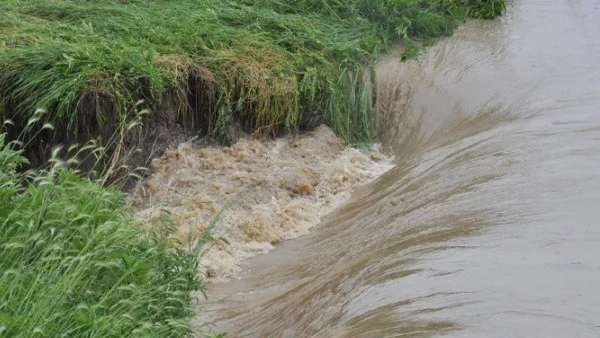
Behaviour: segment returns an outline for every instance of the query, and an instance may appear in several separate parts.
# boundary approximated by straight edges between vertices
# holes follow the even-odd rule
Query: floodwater
[[[428,49],[420,58],[402,64],[391,58],[380,63],[378,130],[384,147],[396,157],[393,169],[355,191],[350,200],[322,219],[309,235],[281,244],[267,255],[255,256],[237,279],[211,285],[208,302],[201,303],[199,323],[211,323],[231,337],[600,337],[600,72],[600,0],[514,0],[504,17],[492,22],[470,21],[453,36]]]
[[[349,197],[349,193],[356,187],[372,180],[391,168],[391,158],[384,156],[375,149],[362,151],[346,147],[331,129],[323,125],[312,131],[299,136],[266,141],[260,141],[246,138],[230,147],[185,142],[152,162],[150,176],[138,185],[131,198],[136,218],[143,224],[155,224],[164,220],[167,214],[176,227],[174,238],[181,246],[194,246],[202,237],[206,240],[201,257],[200,272],[213,281],[225,279],[240,272],[244,259],[267,252],[280,242],[306,234],[320,219]]]

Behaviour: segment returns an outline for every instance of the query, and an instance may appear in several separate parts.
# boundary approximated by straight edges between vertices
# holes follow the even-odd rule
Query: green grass
[[[191,292],[204,290],[203,281],[197,278],[197,248],[190,250],[172,247],[167,239],[174,228],[167,221],[145,230],[134,224],[122,192],[109,188],[104,188],[100,183],[81,178],[73,171],[65,168],[66,164],[54,159],[48,168],[41,171],[18,172],[19,166],[26,163],[15,143],[5,143],[6,134],[0,134],[0,337],[183,337],[191,332],[189,321],[194,315]]]
[[[248,131],[264,135],[307,128],[326,122],[346,141],[353,144],[369,143],[373,137],[372,98],[365,93],[367,87],[357,76],[370,68],[375,60],[397,42],[403,40],[413,46],[448,34],[467,17],[490,18],[500,14],[504,7],[504,0],[239,0],[88,0],[3,0],[0,5],[0,116],[26,122],[39,107],[48,110],[46,120],[61,126],[58,130],[88,139],[97,135],[100,130],[111,130],[131,112],[137,101],[142,100],[156,114],[176,114],[184,117],[188,128],[202,130],[227,143],[227,126],[235,120]]]

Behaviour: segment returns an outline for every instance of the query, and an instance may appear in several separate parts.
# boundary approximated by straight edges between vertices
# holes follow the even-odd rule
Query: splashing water
[[[224,208],[202,260],[204,271],[211,277],[227,277],[240,271],[240,263],[242,259],[271,250],[276,243],[308,233],[310,228],[319,223],[321,217],[329,212],[347,198],[352,189],[373,179],[390,167],[390,161],[375,150],[363,151],[346,147],[328,127],[320,126],[313,131],[294,139],[288,138],[269,141],[243,140],[230,147],[210,146],[199,146],[187,142],[152,163],[150,176],[137,188],[133,200],[137,219],[143,222],[161,217],[163,209],[167,209],[179,226],[176,236],[183,245],[194,243],[219,211]]]
[[[418,58],[403,64],[392,57],[378,65],[378,131],[384,148],[395,156],[394,168],[354,192],[350,200],[322,219],[322,223],[301,239],[284,242],[270,254],[251,258],[242,279],[212,285],[208,302],[203,302],[198,323],[211,323],[232,337],[600,337],[600,296],[596,284],[600,277],[600,208],[600,4],[598,0],[515,1],[502,19],[490,22],[470,21],[452,37],[441,41]],[[225,302],[213,302],[225,296]]]

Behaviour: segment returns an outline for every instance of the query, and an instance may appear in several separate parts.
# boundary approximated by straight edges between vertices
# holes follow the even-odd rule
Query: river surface
[[[379,63],[378,128],[383,146],[395,157],[394,168],[353,193],[351,200],[328,215],[310,234],[281,244],[269,254],[251,258],[247,269],[232,281],[211,285],[208,302],[201,304],[199,322],[210,324],[234,337],[600,337],[600,0],[515,0],[502,18],[494,21],[471,21],[447,39],[428,49],[418,59],[402,63],[393,58]]]

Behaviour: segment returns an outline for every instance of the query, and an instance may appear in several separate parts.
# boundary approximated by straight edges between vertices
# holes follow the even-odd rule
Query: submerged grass
[[[98,182],[83,179],[55,158],[47,169],[40,171],[17,172],[19,167],[27,162],[15,142],[7,143],[5,134],[0,134],[0,337],[184,337],[191,332],[189,320],[195,314],[191,305],[193,291],[204,291],[204,284],[197,276],[197,257],[199,246],[189,251],[171,246],[169,236],[174,229],[170,223],[162,222],[151,229],[142,229],[133,223],[122,192],[104,187]]]
[[[379,55],[401,39],[412,46],[451,33],[453,29],[467,17],[490,18],[500,14],[504,7],[504,0],[392,0],[380,1],[358,0],[345,1],[329,0],[187,0],[177,1],[155,0],[45,0],[3,0],[0,4],[0,116],[26,121],[37,108],[49,111],[46,119],[60,126],[59,131],[87,139],[105,131],[113,130],[140,99],[155,113],[178,115],[188,128],[205,132],[227,143],[229,125],[236,121],[247,131],[262,134],[292,131],[326,122],[350,144],[368,143],[373,137],[372,99],[362,77]]]

